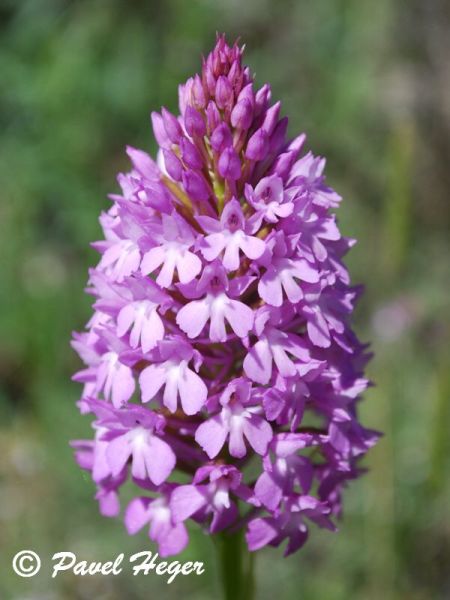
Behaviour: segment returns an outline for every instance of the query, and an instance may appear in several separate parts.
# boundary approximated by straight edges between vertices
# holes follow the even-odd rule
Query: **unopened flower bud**
[[[189,167],[193,169],[201,170],[203,166],[203,161],[201,156],[197,148],[190,141],[185,138],[183,138],[180,143],[180,147],[181,149],[183,162]]]
[[[249,140],[247,146],[245,153],[246,158],[251,160],[258,161],[264,159],[267,154],[269,147],[269,139],[267,134],[264,129],[258,129],[252,136]]]
[[[222,123],[215,128],[212,134],[210,142],[212,147],[215,151],[220,152],[226,147],[232,145],[232,136],[229,128],[226,123]]]
[[[167,172],[171,178],[180,182],[183,169],[181,162],[178,158],[171,150],[163,149],[164,163]]]
[[[261,127],[265,130],[269,137],[271,136],[278,122],[281,104],[282,103],[278,101],[266,111],[264,120]]]
[[[186,130],[189,136],[194,137],[203,137],[206,132],[206,128],[204,119],[198,111],[190,106],[187,106],[185,111],[184,118],[184,122]]]
[[[175,116],[171,114],[168,110],[163,107],[161,112],[164,125],[167,135],[171,142],[176,144],[179,140],[182,135],[182,131],[179,123]]]
[[[191,88],[192,99],[195,109],[204,109],[206,105],[206,97],[203,85],[201,79],[197,73],[193,79],[193,82]]]
[[[233,98],[233,92],[232,87],[227,77],[223,76],[220,76],[217,82],[215,92],[215,100],[217,105],[221,110],[231,105]]]
[[[255,98],[255,113],[257,117],[264,112],[267,108],[271,95],[271,89],[268,84],[264,84],[256,93]]]
[[[210,195],[210,191],[206,182],[201,174],[192,170],[187,171],[183,171],[182,178],[183,185],[188,195],[192,197],[193,200],[206,201]]]
[[[243,99],[235,105],[231,114],[231,122],[232,126],[236,128],[241,130],[245,130],[249,128],[251,124],[253,117],[253,111],[251,103],[248,99]]]
[[[214,101],[209,101],[206,111],[207,125],[207,130],[210,135],[221,122],[221,117],[218,109]]]
[[[232,147],[228,147],[223,150],[220,156],[218,164],[219,172],[221,176],[225,179],[229,179],[235,181],[239,179],[241,175],[241,165],[240,160],[234,149]]]

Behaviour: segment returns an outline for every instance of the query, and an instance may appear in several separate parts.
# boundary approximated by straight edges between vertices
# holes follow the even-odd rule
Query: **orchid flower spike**
[[[369,382],[363,374],[369,355],[349,324],[360,289],[353,287],[342,259],[354,241],[341,236],[334,214],[342,198],[325,183],[324,159],[303,152],[304,134],[290,140],[286,137],[287,117],[281,117],[281,103],[272,104],[269,84],[256,90],[251,71],[242,64],[243,49],[220,35],[198,74],[179,87],[179,114],[152,112],[153,131],[159,146],[156,161],[143,151],[128,147],[131,169],[117,177],[122,192],[111,196],[112,206],[99,218],[105,237],[92,245],[101,254],[97,266],[90,271],[88,292],[94,296],[94,313],[83,333],[74,334],[73,346],[86,366],[73,377],[84,385],[79,410],[93,416],[93,439],[72,442],[79,465],[91,473],[102,515],[119,516],[121,487],[131,480],[135,494],[124,511],[124,524],[131,535],[146,526],[162,557],[178,553],[188,544],[187,520],[202,524],[213,535],[223,530],[244,528],[249,551],[285,543],[284,554],[295,552],[306,542],[311,522],[332,531],[341,510],[341,493],[346,484],[362,472],[358,462],[379,436],[361,425],[356,407]]]

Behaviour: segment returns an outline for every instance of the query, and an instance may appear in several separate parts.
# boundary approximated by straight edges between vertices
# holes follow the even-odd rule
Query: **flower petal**
[[[189,338],[196,338],[202,331],[210,316],[210,306],[203,300],[199,300],[195,301],[192,301],[180,309],[177,315],[176,320],[177,323],[183,331],[187,334]]]
[[[205,494],[202,494],[200,486],[190,485],[180,485],[172,492],[170,500],[170,506],[173,520],[177,523],[184,521],[193,515],[205,505],[207,501]]]
[[[202,423],[196,430],[195,437],[196,442],[198,443],[211,459],[218,455],[224,444],[228,433],[228,428],[223,422],[220,415],[217,415]]]
[[[231,327],[236,335],[242,338],[246,336],[253,326],[254,318],[253,310],[248,306],[241,302],[236,300],[229,299],[224,309],[225,316]]]
[[[140,375],[139,380],[142,394],[141,395],[142,402],[147,402],[153,399],[160,389],[164,384],[166,380],[166,369],[161,365],[150,365],[144,369]]]
[[[142,527],[148,523],[150,517],[148,509],[148,500],[138,497],[130,501],[125,511],[124,518],[124,522],[127,530],[130,535],[137,533]]]
[[[256,415],[251,415],[251,417],[244,420],[243,427],[243,431],[245,436],[254,450],[261,455],[265,455],[269,444],[273,435],[272,428],[266,420]]]
[[[245,374],[253,381],[264,385],[269,382],[272,372],[272,355],[267,340],[260,340],[249,351],[244,360],[243,366]]]
[[[182,284],[186,284],[193,280],[196,276],[200,273],[202,266],[201,260],[194,254],[186,249],[181,257],[178,258],[176,262],[177,270],[179,279]]]
[[[192,415],[198,412],[205,403],[207,397],[208,391],[206,386],[202,379],[194,372],[186,367],[182,373],[179,384],[179,391],[182,405],[184,412],[188,415]]]

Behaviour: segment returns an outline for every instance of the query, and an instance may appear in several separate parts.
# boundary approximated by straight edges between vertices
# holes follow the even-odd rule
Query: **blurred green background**
[[[0,5],[0,265],[0,598],[8,600],[137,599],[157,597],[216,598],[219,593],[211,540],[196,529],[185,557],[206,562],[207,575],[177,579],[170,587],[156,575],[82,578],[64,574],[50,580],[50,556],[61,549],[76,552],[79,558],[104,561],[149,548],[146,532],[128,538],[121,522],[99,517],[92,484],[74,463],[67,440],[89,435],[89,419],[80,417],[75,406],[81,388],[69,380],[80,364],[68,345],[72,329],[81,329],[90,314],[90,301],[83,293],[88,267],[98,259],[88,242],[101,237],[97,214],[109,205],[106,194],[116,190],[115,173],[129,167],[123,150],[126,143],[154,152],[148,112],[163,105],[176,109],[177,84],[199,69],[200,55],[212,48],[216,29],[247,43],[246,61],[256,73],[258,83],[272,82],[274,98],[282,98],[292,134],[306,130],[311,150],[328,158],[328,181],[346,198],[339,213],[342,231],[360,241],[348,258],[354,281],[368,286],[356,317],[356,327],[363,340],[371,340],[376,354],[369,371],[376,384],[361,407],[365,424],[386,433],[367,461],[370,473],[346,490],[345,517],[336,536],[313,528],[310,541],[303,550],[285,561],[277,550],[262,551],[257,558],[257,598],[316,600],[437,600],[450,598],[450,440],[449,310],[450,74],[450,4],[444,0],[164,0],[1,0]],[[32,579],[21,579],[11,571],[11,557],[22,548],[32,548],[43,556],[43,573]]]

